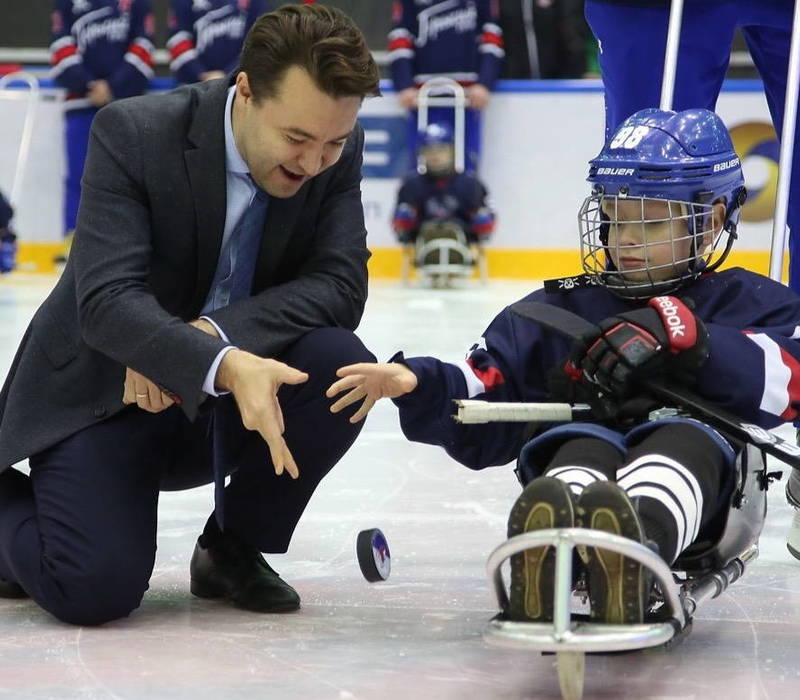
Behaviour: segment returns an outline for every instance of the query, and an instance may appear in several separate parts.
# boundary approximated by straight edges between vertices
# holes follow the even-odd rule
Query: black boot
[[[218,533],[214,536],[202,535],[198,540],[190,563],[191,593],[201,598],[224,598],[244,609],[259,612],[289,612],[300,608],[300,598],[296,591],[271,568],[257,549],[247,544],[233,533]]]
[[[511,573],[508,618],[519,621],[552,621],[554,613],[555,553],[553,546],[531,548],[511,557]],[[508,537],[542,529],[575,527],[573,497],[569,487],[564,481],[549,477],[539,477],[528,484],[513,506],[508,520]]]
[[[587,567],[592,621],[616,624],[634,624],[643,622],[649,600],[651,577],[649,570],[634,560],[609,550],[589,547]],[[587,486],[579,497],[577,507],[577,519],[582,527],[611,533],[644,544],[646,540],[638,515],[626,492],[614,483],[605,481],[598,481]]]

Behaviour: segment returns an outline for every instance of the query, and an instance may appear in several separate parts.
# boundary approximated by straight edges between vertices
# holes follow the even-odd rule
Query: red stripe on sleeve
[[[503,41],[502,37],[494,33],[484,32],[481,36],[481,44],[493,44],[499,47],[503,47]]]
[[[784,420],[794,420],[797,416],[799,411],[794,407],[800,404],[800,362],[796,359],[788,352],[781,347],[780,349],[781,359],[790,371],[790,377],[787,389],[789,397],[789,404],[781,415]]]
[[[506,380],[503,374],[497,367],[492,366],[485,370],[481,370],[475,367],[473,362],[471,359],[467,359],[467,363],[474,373],[484,386],[487,392],[496,386],[504,384]]]
[[[174,46],[170,50],[170,54],[173,61],[175,59],[185,52],[194,48],[194,42],[190,39],[185,39],[179,42]]]
[[[405,37],[400,37],[390,41],[388,47],[390,51],[407,48],[408,49],[413,49],[413,42],[409,39]]]
[[[151,53],[146,49],[139,44],[133,43],[128,48],[128,52],[132,53],[138,57],[149,66],[153,67],[153,59]]]
[[[63,60],[68,57],[74,55],[78,53],[77,47],[73,45],[69,45],[60,49],[53,54],[51,61],[51,65],[55,66]]]

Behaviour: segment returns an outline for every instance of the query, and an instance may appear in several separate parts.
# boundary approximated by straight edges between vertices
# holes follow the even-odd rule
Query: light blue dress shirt
[[[249,208],[256,193],[256,186],[251,177],[249,168],[237,149],[232,129],[232,108],[235,91],[235,85],[229,88],[225,109],[224,129],[226,156],[226,215],[220,251],[222,255],[226,250],[226,245],[245,211]],[[224,356],[236,346],[228,345],[220,351],[212,363],[202,387],[205,393],[216,397],[225,392],[218,392],[214,385],[217,372]],[[217,308],[227,305],[227,300],[221,300],[216,284],[212,284],[202,312],[207,313]],[[200,316],[215,328],[223,340],[230,342],[223,330],[208,316]],[[229,252],[231,256],[230,264],[232,268],[236,263],[236,250],[232,247]],[[222,259],[220,258],[214,279],[216,281]]]

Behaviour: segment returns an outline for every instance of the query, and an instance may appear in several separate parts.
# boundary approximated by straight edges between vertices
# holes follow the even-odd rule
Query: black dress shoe
[[[257,549],[246,544],[233,534],[220,534],[210,543],[203,535],[198,540],[190,564],[191,594],[203,598],[224,598],[244,609],[259,612],[289,612],[300,608],[300,598],[296,591],[271,568]]]
[[[15,582],[0,578],[0,598],[28,598],[27,594],[21,586]]]

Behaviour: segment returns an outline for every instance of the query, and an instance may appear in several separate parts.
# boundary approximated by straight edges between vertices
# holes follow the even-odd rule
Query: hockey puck
[[[387,541],[380,529],[374,528],[359,532],[356,544],[356,552],[361,571],[365,579],[370,582],[386,581],[389,577],[391,568],[391,557]]]

